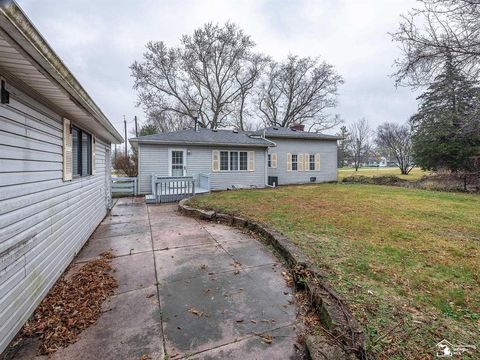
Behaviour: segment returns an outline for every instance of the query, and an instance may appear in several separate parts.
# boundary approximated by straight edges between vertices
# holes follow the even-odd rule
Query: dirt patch
[[[374,185],[382,185],[399,186],[427,190],[431,190],[453,192],[480,192],[480,174],[476,173],[465,174],[441,173],[437,173],[425,176],[418,180],[412,181],[405,180],[393,175],[383,176],[372,176],[374,177],[359,175],[349,176],[342,179],[342,183],[356,183]]]
[[[39,354],[46,355],[50,354],[77,341],[78,335],[84,330],[96,322],[101,315],[103,302],[114,293],[117,283],[112,275],[113,269],[110,263],[111,254],[105,252],[101,258],[86,263],[77,272],[70,276],[63,274],[36,309],[31,319],[25,324],[20,333],[20,337],[38,337],[40,341]]]

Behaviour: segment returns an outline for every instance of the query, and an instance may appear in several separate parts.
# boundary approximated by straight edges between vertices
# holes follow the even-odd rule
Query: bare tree
[[[401,174],[408,175],[415,165],[414,166],[410,126],[405,125],[401,125],[394,123],[384,123],[378,127],[376,137],[376,143],[378,147],[386,150],[395,157],[397,164],[401,171]]]
[[[157,109],[153,109],[148,111],[147,112],[147,123],[155,125],[158,129],[159,132],[165,132],[176,131],[185,129],[194,128],[194,122],[190,117],[186,117],[179,114],[175,112],[161,111]]]
[[[138,103],[143,106],[147,113],[161,114],[167,119],[189,119],[193,124],[193,119],[198,116],[201,126],[212,128],[228,125],[228,120],[238,109],[235,105],[242,96],[246,97],[259,75],[258,67],[259,65],[258,56],[253,53],[254,43],[237,25],[230,23],[220,26],[209,23],[202,28],[195,30],[193,35],[183,35],[180,47],[169,48],[162,42],[149,42],[142,62],[135,61],[131,66],[132,75],[135,79],[134,88],[138,90]]]
[[[365,118],[359,120],[354,122],[349,126],[350,138],[349,144],[351,148],[351,153],[354,163],[355,171],[358,171],[360,164],[368,154],[370,150],[370,146],[371,130],[367,121]]]
[[[257,81],[262,73],[269,60],[267,57],[259,54],[255,54],[251,56],[251,63],[249,67],[235,75],[240,90],[240,94],[237,99],[235,106],[238,110],[234,112],[233,117],[234,120],[232,125],[238,130],[248,130],[253,127],[253,124],[246,119],[248,117],[252,118],[251,102],[247,100],[252,93]]]
[[[341,122],[339,116],[331,117],[324,113],[326,109],[335,107],[337,103],[337,90],[339,85],[343,83],[341,76],[337,74],[332,65],[307,57],[289,56],[284,62],[271,61],[268,68],[265,78],[261,83],[257,96],[259,114],[267,126],[287,127],[296,124],[307,124],[310,131],[319,131],[333,128]]]
[[[419,0],[420,8],[412,9],[408,14],[403,16],[398,31],[392,34],[393,39],[399,43],[403,56],[395,61],[397,71],[394,75],[398,84],[402,83],[414,86],[420,86],[429,85],[433,79],[442,72],[445,59],[447,54],[452,57],[455,66],[474,78],[480,77],[480,1],[476,0]]]

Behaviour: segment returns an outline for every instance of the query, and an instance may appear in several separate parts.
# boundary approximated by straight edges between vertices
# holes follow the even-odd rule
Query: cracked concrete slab
[[[152,250],[152,242],[150,232],[145,232],[141,233],[136,233],[128,235],[108,237],[95,239],[95,241],[90,241],[88,245],[84,247],[75,260],[76,262],[83,261],[87,261],[98,257],[102,252],[110,251],[115,256],[122,256],[140,253]]]
[[[208,223],[184,216],[176,211],[177,205],[146,206],[138,197],[119,200],[75,260],[70,272],[78,271],[84,262],[97,257],[104,251],[111,251],[114,257],[111,261],[118,284],[115,294],[104,305],[104,312],[97,322],[80,334],[77,342],[53,354],[52,359],[140,359],[144,354],[151,359],[193,358],[198,359],[295,359],[298,328],[293,289],[288,287],[282,275],[283,267],[267,248],[248,234],[225,225]],[[30,359],[35,356],[38,343],[28,339],[14,358]],[[266,342],[262,336],[272,340]]]
[[[201,360],[223,359],[242,360],[247,359],[252,360],[275,359],[287,359],[292,360],[298,358],[297,353],[294,347],[290,346],[292,342],[296,343],[298,330],[296,325],[291,325],[285,327],[279,328],[272,331],[261,334],[254,334],[228,344],[199,353],[188,358],[190,359]],[[271,343],[266,342],[261,336],[271,336]]]
[[[109,224],[102,224],[96,229],[91,238],[94,239],[110,237],[128,235],[139,233],[148,233],[150,230],[150,226],[148,220],[142,220],[140,221],[123,223]]]
[[[170,248],[185,247],[195,245],[216,245],[216,243],[207,231],[198,228],[198,224],[188,226],[182,225],[181,227],[177,226],[171,226],[163,228],[161,227],[152,227],[152,234],[153,246],[155,250],[160,250]]]

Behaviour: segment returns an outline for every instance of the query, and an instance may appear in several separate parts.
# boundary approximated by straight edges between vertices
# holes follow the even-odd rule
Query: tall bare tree
[[[251,62],[250,66],[242,71],[235,75],[240,90],[240,94],[237,99],[235,105],[237,110],[233,114],[233,126],[239,130],[249,130],[255,125],[246,119],[253,117],[252,103],[248,98],[251,96],[257,81],[263,72],[269,60],[267,57],[259,54],[255,54],[250,57]]]
[[[155,126],[158,130],[158,132],[165,132],[176,131],[185,129],[194,128],[194,122],[190,117],[186,117],[179,114],[177,112],[161,111],[155,108],[151,109],[146,112],[147,119],[147,123]]]
[[[237,25],[230,23],[221,26],[210,23],[194,31],[193,35],[183,35],[179,47],[168,48],[163,42],[148,42],[142,61],[136,61],[130,66],[134,82],[134,88],[138,90],[138,102],[148,112],[187,119],[198,117],[201,126],[213,128],[229,125],[228,121],[239,108],[235,105],[243,95],[245,99],[259,75],[258,67],[259,63],[258,56],[253,53],[254,43]]]
[[[405,125],[401,125],[394,123],[384,123],[377,128],[376,138],[375,141],[378,147],[384,149],[396,159],[397,165],[400,169],[403,175],[408,175],[415,165],[414,166],[410,126]]]
[[[470,76],[478,79],[480,75],[480,1],[476,0],[419,0],[419,7],[411,10],[408,14],[403,16],[398,31],[392,34],[393,39],[399,43],[403,56],[395,61],[397,71],[394,75],[398,84],[403,83],[407,85],[418,86],[428,85],[442,72],[445,61],[446,55],[451,56],[454,66]]]
[[[363,118],[350,124],[349,128],[350,136],[350,140],[349,144],[351,148],[351,155],[354,162],[355,171],[357,171],[360,166],[361,162],[365,159],[368,154],[370,150],[370,142],[372,133],[369,125],[366,119]]]
[[[257,96],[259,114],[267,126],[287,127],[296,124],[306,124],[309,131],[315,130],[319,131],[333,128],[341,122],[339,116],[331,117],[323,112],[329,108],[335,107],[337,103],[337,90],[339,85],[343,83],[341,76],[337,74],[332,65],[309,57],[301,58],[297,56],[289,56],[284,62],[271,61],[264,79],[261,83]]]

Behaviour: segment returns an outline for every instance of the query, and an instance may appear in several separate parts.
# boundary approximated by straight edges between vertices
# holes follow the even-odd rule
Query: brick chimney
[[[304,131],[305,125],[301,124],[292,124],[294,125],[290,126],[290,129],[298,131]]]

